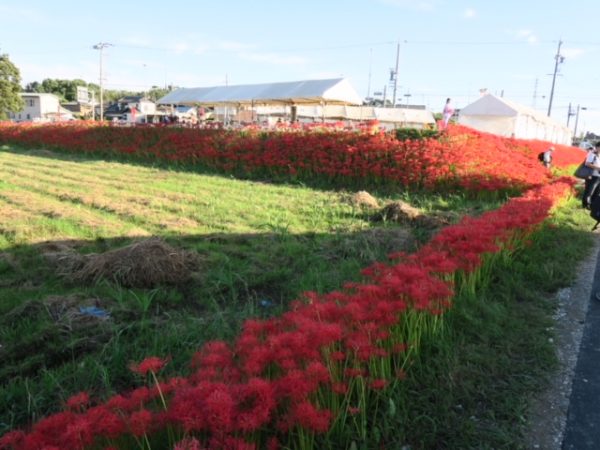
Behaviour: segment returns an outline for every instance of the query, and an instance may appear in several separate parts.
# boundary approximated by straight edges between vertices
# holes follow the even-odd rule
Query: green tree
[[[20,95],[21,88],[20,84],[21,82],[20,71],[10,60],[7,54],[0,54],[0,120],[4,120],[8,118],[8,113],[21,111],[24,107],[24,103]]]

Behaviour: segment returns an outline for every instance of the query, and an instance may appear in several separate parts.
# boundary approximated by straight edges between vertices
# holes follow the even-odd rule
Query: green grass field
[[[58,408],[71,395],[84,389],[101,398],[137,385],[127,365],[150,355],[172,356],[166,374],[185,373],[192,353],[208,340],[233,338],[245,318],[278,314],[305,289],[325,292],[340,288],[347,281],[360,279],[360,270],[396,250],[413,251],[436,230],[417,223],[374,222],[371,218],[377,210],[351,204],[352,193],[254,181],[243,181],[224,176],[85,157],[4,147],[0,152],[0,402],[0,433],[25,425]],[[576,265],[590,243],[589,220],[573,199],[553,217],[554,227],[541,230],[530,247],[505,264],[475,298],[463,298],[449,315],[450,330],[441,342],[426,343],[403,392],[394,404],[411,404],[411,410],[378,411],[379,418],[371,436],[372,442],[397,436],[399,445],[410,442],[413,448],[517,448],[520,430],[526,425],[525,409],[528,395],[543,386],[544,377],[554,364],[548,328],[553,308],[552,292],[572,282]],[[173,247],[193,253],[198,258],[192,274],[185,282],[148,288],[126,287],[107,277],[86,283],[68,275],[64,259],[56,258],[56,253],[87,255],[104,253],[150,237],[160,237]],[[380,205],[400,199],[420,208],[427,216],[443,213],[452,220],[498,206],[494,203],[449,196],[404,193],[395,196],[375,195]],[[80,306],[96,306],[109,315],[101,318],[78,314]]]

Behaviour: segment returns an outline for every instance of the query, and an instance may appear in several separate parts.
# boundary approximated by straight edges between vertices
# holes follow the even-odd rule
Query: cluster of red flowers
[[[325,294],[307,292],[282,316],[264,320],[247,320],[236,340],[230,344],[218,341],[208,343],[193,357],[191,374],[186,377],[175,377],[156,383],[96,404],[83,392],[67,400],[66,410],[37,422],[29,432],[13,431],[0,438],[0,449],[37,449],[130,448],[137,442],[166,442],[178,449],[248,449],[309,448],[314,435],[327,432],[334,436],[336,431],[357,423],[357,417],[367,412],[380,391],[402,381],[411,355],[416,352],[422,334],[433,330],[458,289],[462,289],[467,279],[476,277],[487,260],[502,252],[509,252],[520,245],[545,219],[555,204],[572,189],[572,180],[563,178],[528,191],[525,195],[510,200],[500,208],[477,217],[466,217],[458,224],[445,228],[418,252],[411,255],[390,255],[397,260],[391,265],[379,263],[364,269],[365,282],[349,283],[341,290]],[[155,356],[131,367],[139,374],[155,374],[167,362]]]
[[[549,182],[551,176],[539,162],[535,152],[522,141],[497,137],[458,126],[450,127],[437,139],[399,140],[391,133],[377,132],[372,128],[356,131],[320,128],[315,130],[297,129],[267,132],[251,128],[239,131],[152,127],[114,127],[98,125],[92,122],[78,122],[74,124],[41,125],[0,123],[0,143],[63,149],[79,152],[111,152],[199,164],[226,171],[269,176],[288,176],[321,177],[346,183],[350,181],[433,189],[438,188],[449,189],[460,188],[476,192],[501,190],[518,191]],[[558,146],[554,159],[556,165],[580,163],[583,158],[582,152],[572,147]]]

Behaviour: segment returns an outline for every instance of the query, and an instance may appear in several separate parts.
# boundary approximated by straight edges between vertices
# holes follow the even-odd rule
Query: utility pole
[[[575,139],[577,135],[577,130],[579,118],[580,109],[583,110],[587,110],[587,108],[585,107],[580,107],[579,103],[577,106],[575,124],[574,129],[574,133],[573,135]]]
[[[104,48],[108,47],[113,45],[109,43],[101,42],[93,46],[93,49],[99,50],[99,76],[100,98],[100,113],[99,117],[101,122],[103,121],[103,52]]]
[[[551,89],[548,108],[547,116],[550,117],[551,113],[555,84],[559,64],[564,63],[564,57],[560,55],[560,49],[563,42],[559,39],[557,52],[555,56],[555,64],[553,76]]]
[[[400,46],[400,42],[398,42],[397,45],[395,68],[393,72],[393,79],[394,83],[393,86],[393,90],[392,107],[395,107],[396,103],[397,84],[398,78],[399,60]]]
[[[572,116],[576,114],[577,113],[573,112],[571,102],[570,102],[568,106],[567,122],[566,124],[567,128],[569,125],[571,115]]]

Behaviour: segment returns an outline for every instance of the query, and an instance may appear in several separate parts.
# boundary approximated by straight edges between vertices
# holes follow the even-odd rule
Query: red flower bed
[[[155,373],[168,361],[154,356],[131,367],[142,375],[153,374],[154,384],[94,405],[83,392],[66,401],[68,409],[37,422],[28,433],[15,431],[0,437],[0,449],[31,449],[130,448],[141,442],[154,443],[153,447],[198,448],[219,449],[310,448],[315,435],[329,432],[334,440],[336,431],[361,423],[374,400],[381,392],[404,379],[408,359],[417,350],[422,333],[434,332],[457,289],[470,288],[478,280],[483,265],[500,252],[510,252],[525,240],[545,219],[553,207],[573,187],[570,179],[561,179],[529,191],[521,197],[512,199],[500,208],[477,217],[466,217],[460,223],[444,229],[416,254],[391,256],[403,259],[394,265],[376,264],[364,270],[365,283],[348,283],[342,290],[322,295],[307,291],[283,316],[265,320],[248,320],[234,343],[210,342],[197,352],[192,361],[192,373],[185,378],[175,377],[159,383]]]
[[[537,160],[538,147],[547,147],[548,143],[513,140],[478,132],[459,126],[449,127],[439,139],[408,140],[400,141],[391,134],[335,130],[290,130],[278,132],[263,132],[253,129],[239,131],[217,130],[203,130],[157,127],[120,127],[102,126],[92,122],[80,122],[73,124],[40,125],[0,123],[0,142],[30,146],[57,148],[78,152],[109,152],[155,158],[192,164],[196,163],[223,171],[234,171],[248,175],[320,177],[335,181],[343,185],[351,181],[375,185],[383,184],[415,188],[440,189],[464,189],[472,192],[504,190],[514,192],[546,183],[551,179],[550,174]],[[572,147],[556,146],[555,164],[559,166],[579,163],[583,152]]]

